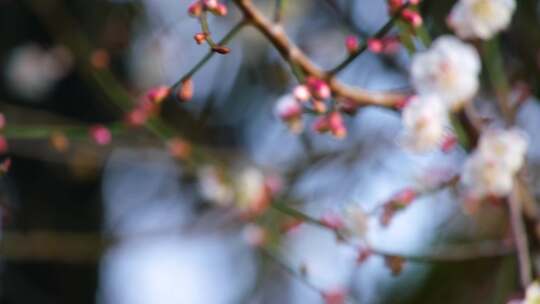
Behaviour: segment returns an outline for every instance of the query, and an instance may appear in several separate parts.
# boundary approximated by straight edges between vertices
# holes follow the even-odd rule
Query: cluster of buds
[[[247,219],[260,215],[267,209],[275,192],[279,190],[275,188],[273,178],[265,176],[261,171],[253,167],[249,167],[238,170],[231,174],[214,166],[206,166],[201,169],[198,174],[199,186],[200,193],[206,201],[213,203],[222,207],[233,208],[237,210],[241,216]]]
[[[326,81],[313,77],[308,77],[305,83],[294,88],[293,93],[284,96],[277,101],[275,109],[276,115],[287,124],[294,133],[300,133],[303,129],[302,115],[304,111],[304,106],[309,104],[313,112],[322,115],[315,121],[313,126],[314,130],[320,133],[324,133],[328,132],[337,138],[345,138],[347,131],[340,111],[347,113],[354,113],[356,110],[356,106],[350,102],[346,102],[338,107],[336,111],[328,112],[327,105],[327,101],[332,95],[330,87]]]
[[[382,225],[387,226],[390,222],[396,212],[402,210],[408,206],[415,200],[418,195],[417,191],[410,188],[406,188],[393,195],[392,198],[383,205],[383,212],[381,216],[380,221]]]
[[[394,54],[400,49],[401,43],[398,37],[394,36],[389,36],[382,38],[372,38],[367,41],[367,45],[369,50],[374,53],[377,54],[381,53],[386,54]]]
[[[228,11],[227,6],[218,0],[197,0],[189,6],[188,11],[189,15],[195,17],[199,17],[205,11],[210,12],[218,16],[223,16],[227,15]]]
[[[344,138],[347,134],[347,130],[344,123],[341,113],[336,111],[334,111],[320,117],[315,121],[314,125],[314,129],[318,132],[322,133],[329,132],[335,137],[340,139]]]
[[[137,127],[141,126],[147,122],[148,118],[156,114],[159,110],[160,105],[170,93],[170,89],[165,86],[159,86],[148,91],[148,92],[144,98],[142,98],[132,110],[126,114],[125,120],[128,125]]]
[[[403,21],[409,24],[415,29],[423,24],[423,20],[421,16],[418,11],[414,9],[409,7],[403,8],[403,6],[407,5],[411,6],[415,6],[419,4],[421,0],[389,0],[388,4],[389,6],[390,13],[393,14],[400,12],[400,16]]]

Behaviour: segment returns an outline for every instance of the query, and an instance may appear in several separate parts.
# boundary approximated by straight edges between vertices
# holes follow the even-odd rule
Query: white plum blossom
[[[527,139],[520,130],[513,129],[511,130],[490,130],[485,133],[480,140],[479,146],[477,149],[466,162],[464,168],[462,176],[462,182],[467,188],[472,196],[476,198],[484,197],[488,195],[503,196],[509,194],[512,188],[514,176],[523,164],[527,146]]]
[[[30,101],[37,100],[47,94],[59,80],[65,76],[71,68],[72,64],[71,53],[65,48],[60,46],[47,50],[38,45],[33,43],[29,43],[18,47],[13,50],[8,60],[6,68],[6,77],[9,88],[17,95]]]
[[[502,163],[502,165],[513,171],[517,171],[523,164],[524,160],[524,156],[527,150],[527,137],[525,133],[517,129],[505,130],[507,131],[495,130],[489,130],[484,133],[479,144],[479,152],[486,158],[495,159]]]
[[[526,291],[525,300],[524,300],[523,304],[540,304],[540,283],[536,281],[529,285]]]
[[[198,170],[198,189],[203,199],[216,204],[220,206],[228,206],[232,205],[234,198],[234,192],[232,188],[226,183],[224,175],[217,168],[209,165],[205,166]]]
[[[302,119],[302,106],[298,100],[293,94],[288,94],[279,98],[275,105],[275,115],[285,122],[291,132],[297,134],[302,132],[304,127]]]
[[[345,232],[350,236],[361,238],[363,238],[367,232],[368,228],[368,220],[369,218],[365,211],[358,205],[350,205],[345,208],[343,217],[345,228]]]
[[[448,22],[459,37],[466,39],[472,38],[489,39],[502,30],[506,29],[510,23],[514,12],[516,8],[516,4],[515,0],[461,0],[454,5],[449,17]]]
[[[237,207],[241,209],[249,209],[256,206],[265,196],[265,177],[262,172],[258,169],[254,167],[247,167],[237,171],[237,172],[234,178],[234,185],[236,190],[237,196]]]
[[[436,148],[441,144],[449,129],[449,124],[447,108],[439,98],[434,96],[414,96],[403,110],[402,119],[404,127],[404,131],[402,135],[403,143],[406,147],[414,151],[421,152],[427,151]]]
[[[456,110],[461,107],[476,94],[479,86],[479,76],[481,65],[479,56],[475,48],[461,41],[455,37],[446,35],[439,38],[434,42],[431,48],[424,52],[416,54],[412,59],[411,74],[413,84],[418,93],[422,95],[436,95],[447,104],[450,109]]]

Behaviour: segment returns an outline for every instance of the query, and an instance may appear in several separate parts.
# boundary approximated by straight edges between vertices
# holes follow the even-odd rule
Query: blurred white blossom
[[[302,107],[298,100],[292,94],[288,94],[279,98],[275,105],[274,113],[278,117],[286,123],[290,131],[296,134],[301,133],[303,130],[304,126],[302,118]],[[298,94],[307,94],[304,92],[298,92]]]
[[[525,300],[523,304],[539,304],[540,302],[540,283],[536,282],[533,282],[533,283],[529,285],[526,291],[526,295]]]
[[[18,47],[13,50],[7,63],[6,72],[7,83],[11,90],[20,97],[30,100],[35,100],[40,98],[49,92],[52,88],[70,69],[72,65],[72,60],[71,55],[68,50],[62,47],[58,47],[47,50],[36,44],[30,43]]]
[[[345,232],[349,235],[353,237],[363,238],[368,230],[368,224],[369,218],[365,211],[358,205],[350,205],[345,208],[343,217],[345,226]]]
[[[442,101],[438,98],[434,96],[415,96],[405,108],[402,117],[404,127],[404,131],[402,135],[403,143],[406,147],[412,150],[421,152],[433,149],[439,146],[443,140],[449,128],[448,115],[447,110]]]
[[[458,36],[465,39],[472,38],[489,39],[502,30],[506,29],[509,25],[516,7],[516,0],[461,0],[454,5],[449,17],[449,24],[455,31]]]
[[[462,182],[466,186],[473,197],[479,198],[488,195],[505,196],[511,191],[513,184],[513,178],[516,173],[523,164],[527,145],[527,141],[522,132],[515,129],[511,130],[493,130],[487,131],[480,140],[479,147],[466,162],[462,178]]]
[[[216,167],[212,166],[205,166],[198,170],[198,188],[201,195],[204,199],[211,202],[221,206],[229,206],[233,203],[234,195],[233,189],[226,183],[223,173],[219,171]]]
[[[416,54],[412,60],[411,72],[412,82],[419,94],[424,95],[435,95],[442,99],[452,110],[459,109],[464,103],[472,98],[477,92],[479,85],[479,75],[481,67],[480,59],[476,50],[471,46],[452,36],[442,36],[435,41],[430,49],[424,52]]]

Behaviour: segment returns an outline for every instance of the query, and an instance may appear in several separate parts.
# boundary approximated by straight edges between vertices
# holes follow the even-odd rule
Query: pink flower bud
[[[203,8],[203,6],[199,0],[196,0],[195,2],[191,4],[188,8],[188,12],[190,16],[194,17],[198,17],[202,14]]]
[[[323,296],[324,302],[326,304],[345,304],[346,302],[346,293],[344,290],[340,289],[335,289],[337,290],[323,291],[321,294],[322,298]]]
[[[323,116],[321,116],[316,119],[313,125],[313,129],[317,132],[322,133],[328,132],[330,129],[330,127],[327,118]]]
[[[205,33],[201,32],[194,35],[194,39],[196,42],[196,43],[200,45],[201,44],[207,39],[208,35]]]
[[[330,88],[326,82],[320,79],[313,77],[309,77],[307,80],[306,84],[309,90],[314,97],[318,99],[325,100],[331,97],[331,92]]]
[[[423,24],[423,20],[420,14],[417,12],[413,10],[409,9],[404,9],[401,14],[404,21],[408,22],[410,24],[415,28],[419,27]]]
[[[143,125],[146,121],[148,117],[148,113],[140,108],[137,108],[133,110],[126,114],[125,121],[129,126],[138,127]]]
[[[176,137],[171,139],[167,142],[168,151],[171,156],[178,159],[182,160],[186,160],[191,154],[192,150],[192,146],[186,141],[180,138]]]
[[[313,110],[317,113],[321,114],[326,112],[327,111],[327,107],[325,103],[324,102],[320,100],[314,99],[313,101],[312,99],[312,104]]]
[[[150,90],[146,95],[148,99],[149,100],[155,103],[160,103],[169,95],[170,91],[169,87],[164,86],[160,86]]]
[[[404,4],[403,1],[404,0],[389,0],[389,4],[388,2],[390,12],[393,13],[400,9],[400,7]]]
[[[409,0],[409,3],[412,5],[419,5],[421,1],[422,0]]]
[[[347,37],[346,36],[345,44],[348,52],[351,53],[355,53],[359,48],[359,41],[357,37],[352,35]]]
[[[445,137],[444,139],[441,146],[441,150],[445,153],[447,153],[457,146],[458,140],[456,136],[452,135]]]
[[[183,81],[182,81],[178,90],[177,91],[177,96],[180,101],[185,102],[189,101],[193,98],[194,92],[194,84],[192,78],[188,78]]]
[[[8,150],[8,143],[5,137],[1,135],[0,136],[0,154],[3,154],[7,152]]]
[[[383,43],[381,39],[371,38],[373,39],[369,39],[367,43],[368,47],[368,49],[372,52],[377,54],[382,52],[383,50]]]
[[[112,139],[112,136],[110,130],[106,127],[102,125],[98,124],[99,125],[95,125],[90,128],[90,135],[93,140],[99,145],[106,145],[110,143]]]
[[[219,3],[216,9],[215,10],[215,14],[219,16],[226,16],[228,12],[227,6],[225,4]]]
[[[203,2],[206,8],[210,10],[216,10],[219,5],[219,4],[218,0],[203,0]]]
[[[335,137],[340,138],[340,139],[345,137],[347,133],[341,114],[338,112],[332,112],[328,117],[328,122],[330,130]]]
[[[293,91],[293,95],[298,101],[303,102],[308,101],[311,97],[311,95],[308,89],[305,85],[299,85],[295,87]]]

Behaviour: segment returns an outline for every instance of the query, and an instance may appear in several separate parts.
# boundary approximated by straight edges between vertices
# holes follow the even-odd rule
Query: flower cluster
[[[448,19],[449,26],[452,27],[458,36],[465,39],[475,38],[482,39],[489,39],[502,30],[506,29],[509,25],[516,7],[516,0],[460,0],[453,8]]]
[[[409,24],[414,28],[421,26],[423,24],[423,20],[421,16],[417,11],[409,6],[414,6],[420,4],[420,0],[389,0],[388,4],[389,6],[390,13],[393,14],[400,12],[400,18],[405,22]],[[407,5],[409,7],[404,7]]]
[[[404,136],[405,145],[415,151],[426,151],[440,146],[448,135],[449,124],[448,119],[448,112],[458,110],[477,93],[479,85],[480,61],[479,56],[475,49],[456,38],[451,36],[442,36],[435,41],[428,51],[417,54],[413,57],[411,69],[412,82],[419,96],[412,97],[403,110]]]
[[[470,194],[474,198],[481,198],[487,196],[494,196],[498,197],[508,195],[512,189],[514,176],[523,164],[527,147],[527,138],[523,132],[517,129],[503,130],[487,130],[481,138],[477,149],[465,163],[462,179],[463,184],[466,186]]]
[[[228,11],[227,6],[218,0],[197,0],[191,4],[188,9],[189,14],[194,17],[199,17],[204,11],[208,11],[214,14],[219,16],[223,16],[227,15]]]
[[[250,216],[258,215],[265,211],[268,206],[272,195],[276,190],[271,184],[271,179],[267,177],[257,168],[251,167],[240,168],[229,175],[226,171],[222,170],[215,166],[208,165],[201,168],[198,172],[198,187],[202,198],[209,202],[222,207],[235,208],[243,215]]]
[[[290,130],[295,133],[300,133],[303,129],[303,123],[302,116],[304,112],[304,108],[308,109],[317,114],[321,115],[315,121],[313,125],[314,130],[321,133],[329,132],[337,138],[342,138],[346,136],[347,132],[341,113],[338,111],[328,111],[327,101],[332,97],[331,89],[325,81],[314,77],[308,77],[305,84],[295,87],[292,94],[288,94],[280,98],[275,105],[275,112],[277,117],[286,122]],[[342,107],[340,110],[347,112],[351,107]]]

